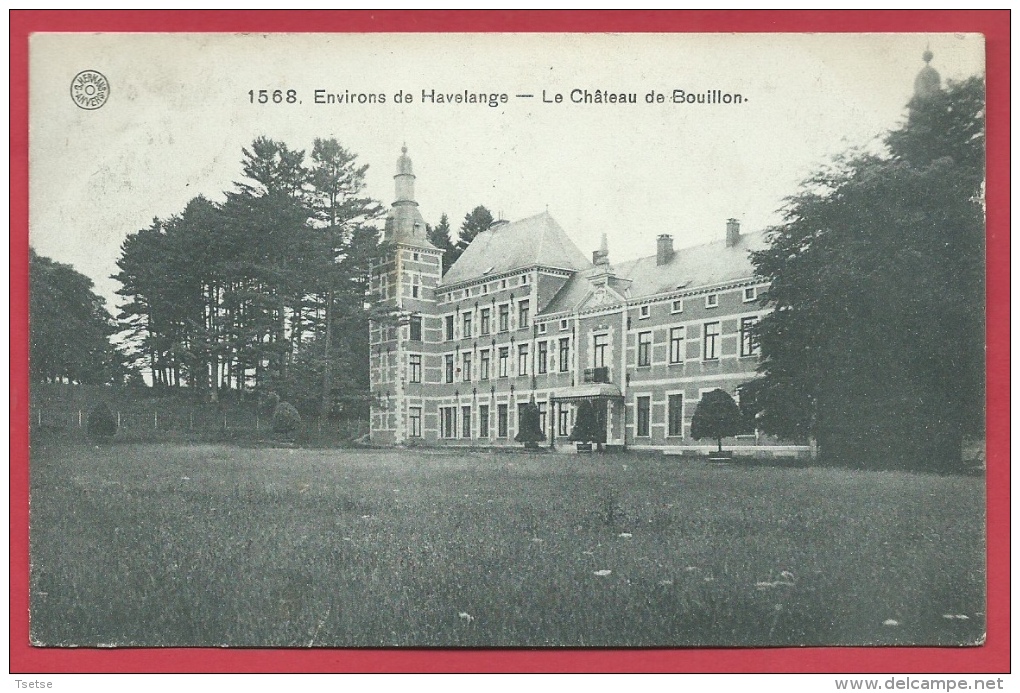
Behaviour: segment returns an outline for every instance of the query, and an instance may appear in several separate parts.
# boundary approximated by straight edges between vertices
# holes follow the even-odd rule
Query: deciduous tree
[[[786,206],[784,224],[770,231],[770,248],[752,255],[758,275],[771,282],[766,301],[774,310],[759,323],[757,335],[763,353],[759,380],[745,387],[760,411],[759,424],[767,432],[793,437],[816,436],[823,457],[842,464],[944,468],[959,464],[962,435],[981,432],[983,423],[984,325],[983,274],[984,84],[975,77],[910,103],[908,121],[885,139],[886,150],[879,154],[850,153],[810,178]]]

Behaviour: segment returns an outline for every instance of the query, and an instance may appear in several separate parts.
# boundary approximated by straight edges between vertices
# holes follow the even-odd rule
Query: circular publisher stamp
[[[70,92],[73,100],[78,107],[87,110],[94,110],[103,106],[108,99],[110,91],[109,82],[104,75],[94,70],[84,70],[76,75],[72,81]]]

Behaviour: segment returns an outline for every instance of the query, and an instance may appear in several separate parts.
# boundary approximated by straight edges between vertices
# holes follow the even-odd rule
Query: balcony
[[[589,368],[584,370],[583,381],[585,383],[598,384],[610,383],[610,378],[609,367],[597,367],[595,368]]]

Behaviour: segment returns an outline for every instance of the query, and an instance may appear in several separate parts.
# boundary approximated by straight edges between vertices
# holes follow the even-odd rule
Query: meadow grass
[[[116,445],[100,448],[65,443],[33,446],[31,465],[31,636],[40,645],[416,646],[421,647],[976,644],[984,637],[984,480],[978,477],[720,465],[651,455],[543,455],[416,451],[244,449],[223,445]]]

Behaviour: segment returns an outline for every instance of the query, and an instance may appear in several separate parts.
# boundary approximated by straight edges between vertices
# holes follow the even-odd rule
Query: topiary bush
[[[703,395],[695,410],[692,420],[691,429],[691,435],[696,440],[704,438],[716,439],[718,445],[718,451],[722,452],[722,438],[742,434],[746,427],[746,421],[734,399],[726,392],[720,389],[715,389]]]
[[[272,429],[274,434],[288,437],[293,435],[296,431],[301,422],[301,418],[298,412],[294,406],[287,402],[280,402],[276,407],[273,413],[272,422]]]
[[[90,438],[97,441],[111,441],[117,432],[117,421],[115,416],[106,403],[100,403],[91,409],[88,415],[87,422],[87,432]]]
[[[544,441],[545,437],[541,427],[541,414],[536,403],[533,396],[530,402],[523,407],[519,419],[519,431],[515,437],[515,441],[524,443],[526,449],[538,449],[538,443]]]

